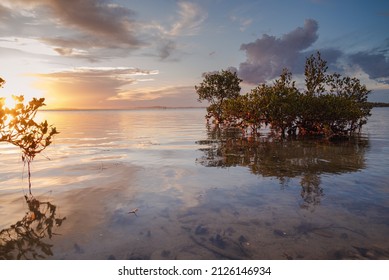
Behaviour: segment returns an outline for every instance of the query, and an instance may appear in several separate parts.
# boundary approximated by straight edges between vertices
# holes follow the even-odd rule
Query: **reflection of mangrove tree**
[[[48,256],[52,256],[52,245],[47,242],[47,238],[51,239],[54,234],[53,230],[54,226],[59,227],[66,218],[58,218],[56,212],[57,206],[49,202],[42,202],[31,196],[24,196],[28,207],[28,211],[22,219],[9,227],[0,231],[0,259],[43,259]]]
[[[277,141],[265,137],[261,138],[252,138],[242,137],[240,129],[220,129],[218,126],[208,129],[208,139],[197,142],[204,147],[200,149],[204,155],[196,160],[201,164],[208,167],[228,167],[239,166],[248,167],[252,173],[260,175],[264,177],[277,177],[282,183],[291,178],[301,177],[302,195],[305,202],[311,204],[317,204],[323,191],[320,187],[320,175],[325,173],[328,174],[337,174],[349,172],[354,172],[364,168],[364,153],[368,145],[367,139],[357,138],[335,143],[315,140]]]

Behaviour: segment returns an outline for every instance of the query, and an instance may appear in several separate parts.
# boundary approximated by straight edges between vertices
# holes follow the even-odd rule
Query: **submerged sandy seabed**
[[[387,209],[367,209],[363,211],[351,207],[346,211],[340,208],[318,207],[309,210],[299,201],[296,187],[276,195],[278,183],[270,179],[262,182],[266,189],[262,192],[260,186],[237,186],[224,188],[217,183],[207,182],[207,173],[210,169],[203,168],[199,170],[187,167],[159,166],[140,167],[115,160],[107,160],[103,162],[92,162],[64,167],[56,172],[61,172],[61,181],[51,174],[56,187],[33,190],[36,200],[49,201],[56,206],[56,218],[66,218],[59,227],[54,225],[52,238],[40,239],[46,244],[52,245],[48,254],[42,254],[45,258],[60,259],[329,259],[389,259],[388,239],[381,233],[388,230]],[[7,228],[21,219],[29,212],[21,190],[0,195],[0,210],[2,217],[1,228]],[[376,220],[375,226],[364,227],[372,218]],[[38,252],[41,248],[34,243],[30,247]],[[232,180],[240,181],[236,174],[230,174]],[[199,172],[204,174],[199,180]]]
[[[225,141],[222,136],[206,129],[204,122],[205,110],[171,110],[87,112],[45,112],[43,117],[56,125],[60,133],[45,155],[34,160],[32,178],[34,198],[24,198],[28,191],[19,151],[0,144],[0,243],[0,258],[91,259],[379,259],[389,259],[389,230],[388,183],[388,110],[375,110],[366,127],[369,136],[354,143],[333,145],[319,142],[297,141],[258,144],[240,139]]]

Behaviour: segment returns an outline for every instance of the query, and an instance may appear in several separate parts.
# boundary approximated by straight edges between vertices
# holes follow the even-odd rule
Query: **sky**
[[[305,58],[318,51],[328,63],[329,70],[360,79],[372,92],[370,101],[389,102],[389,0],[294,0],[201,0],[197,1],[157,0],[2,0],[0,4],[0,76],[7,82],[0,91],[0,96],[23,95],[28,99],[35,97],[45,97],[48,109],[120,109],[155,106],[182,107],[205,106],[198,102],[194,86],[202,81],[204,73],[232,68],[242,80],[242,94],[262,83],[269,83],[279,76],[283,68],[291,70],[296,80],[302,85]]]

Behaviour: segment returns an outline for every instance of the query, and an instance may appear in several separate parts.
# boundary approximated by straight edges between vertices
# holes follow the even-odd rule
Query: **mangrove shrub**
[[[14,108],[8,108],[5,103],[5,98],[0,98],[0,142],[6,142],[14,145],[20,148],[22,153],[21,157],[24,164],[27,164],[28,172],[29,191],[31,195],[31,164],[36,155],[39,154],[49,146],[52,142],[54,135],[58,133],[55,127],[49,125],[47,120],[40,123],[35,122],[35,117],[38,111],[44,104],[44,98],[33,98],[30,102],[24,103],[24,96],[12,96],[16,102]],[[0,86],[4,85],[4,80],[0,78]]]
[[[268,126],[281,137],[288,135],[337,137],[342,137],[360,131],[370,115],[371,105],[366,101],[370,92],[357,78],[344,77],[337,73],[327,74],[327,62],[323,60],[319,52],[306,59],[305,70],[305,87],[301,89],[296,86],[296,82],[292,78],[292,73],[285,68],[279,77],[271,84],[262,83],[245,95],[240,95],[238,91],[226,91],[226,87],[216,86],[216,83],[210,83],[210,76],[206,76],[204,82],[196,88],[200,100],[206,99],[210,102],[207,118],[213,118],[219,123],[225,126],[239,127],[245,131],[249,129],[253,133],[257,133],[261,127]],[[226,75],[226,71],[212,74],[212,81],[222,81],[238,90],[241,80],[234,74]],[[214,86],[204,86],[210,84]]]
[[[211,104],[207,108],[209,118],[213,117],[217,123],[221,123],[224,121],[223,116],[223,107],[226,100],[237,98],[240,94],[240,83],[242,80],[237,77],[237,74],[227,70],[221,70],[220,72],[212,73],[208,73],[204,75],[204,79],[199,86],[195,86],[195,89],[198,94],[198,101],[206,100]]]

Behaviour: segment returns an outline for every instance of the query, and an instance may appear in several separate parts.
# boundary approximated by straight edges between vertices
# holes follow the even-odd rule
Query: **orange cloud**
[[[149,76],[158,74],[158,70],[144,70],[135,68],[117,67],[116,68],[110,67],[82,67],[46,74],[35,74],[34,76],[40,78],[36,86],[45,91],[47,98],[47,103],[50,108],[108,108],[111,106],[109,100],[122,91],[125,86],[131,85],[143,80],[145,76]]]

